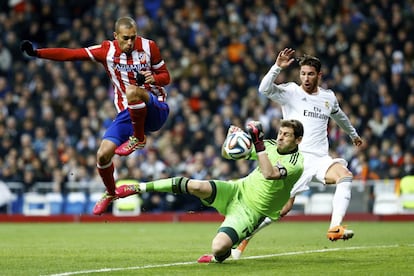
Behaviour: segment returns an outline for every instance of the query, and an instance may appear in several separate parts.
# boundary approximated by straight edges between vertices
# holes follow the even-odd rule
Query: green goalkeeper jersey
[[[292,153],[284,154],[277,153],[277,147],[276,140],[265,140],[266,152],[271,163],[275,165],[279,164],[283,166],[287,169],[287,177],[284,179],[271,180],[265,179],[260,170],[259,166],[243,179],[241,188],[243,199],[249,207],[264,215],[269,217],[274,220],[278,219],[281,211],[283,207],[289,199],[291,190],[296,182],[300,177],[303,171],[303,157],[301,153],[297,151]],[[254,150],[249,158],[252,160],[257,160],[257,155]]]

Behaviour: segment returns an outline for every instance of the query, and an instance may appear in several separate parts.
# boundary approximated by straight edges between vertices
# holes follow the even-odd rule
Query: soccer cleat
[[[102,197],[95,205],[93,210],[93,214],[95,215],[99,215],[103,214],[111,203],[118,198],[116,195],[111,195],[106,192],[105,192]]]
[[[140,192],[139,184],[132,184],[130,185],[123,185],[116,188],[115,193],[117,197],[122,198],[130,196],[130,195],[139,194]]]
[[[347,240],[353,237],[354,233],[352,230],[350,230],[346,229],[346,226],[337,226],[328,230],[327,237],[329,240],[334,241],[338,240],[339,239]]]
[[[138,138],[134,137],[135,136],[130,136],[129,139],[118,147],[116,148],[115,153],[121,156],[126,156],[130,154],[135,151],[135,150],[144,148],[144,147],[146,143],[146,138],[144,135],[144,139],[143,141],[139,141]]]
[[[214,256],[209,254],[207,254],[202,256],[196,261],[199,263],[217,263],[217,262]]]

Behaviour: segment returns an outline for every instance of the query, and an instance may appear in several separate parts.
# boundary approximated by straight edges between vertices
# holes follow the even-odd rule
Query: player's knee
[[[110,153],[101,148],[99,148],[96,155],[97,159],[97,163],[100,165],[104,165],[109,163],[111,161],[113,154]]]
[[[332,167],[333,168],[332,172],[333,172],[332,176],[334,176],[334,179],[336,183],[340,182],[343,179],[351,179],[352,181],[353,175],[353,174],[346,166],[337,164],[339,165],[337,165]]]
[[[230,249],[231,251],[232,244],[231,240],[228,236],[227,238],[224,233],[220,233],[213,239],[212,244],[212,253],[216,256],[220,256],[225,255]]]
[[[353,173],[348,169],[346,168],[342,171],[341,172],[339,178],[339,179],[348,178],[353,178]]]
[[[193,179],[189,181],[188,188],[189,193],[192,194],[198,195],[201,194],[208,193],[211,191],[211,187],[209,183],[207,181],[203,181],[193,180]]]
[[[132,85],[131,85],[127,87],[126,86],[125,94],[128,102],[133,102],[138,100],[138,98],[137,87]]]
[[[127,87],[125,92],[128,103],[136,102],[141,101],[148,102],[149,97],[148,92],[144,89],[143,88],[131,85]]]

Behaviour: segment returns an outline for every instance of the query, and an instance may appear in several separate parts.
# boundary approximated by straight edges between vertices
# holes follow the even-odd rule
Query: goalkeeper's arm
[[[294,203],[295,197],[291,197],[288,201],[283,207],[280,213],[280,218],[281,218],[287,215],[292,208]]]

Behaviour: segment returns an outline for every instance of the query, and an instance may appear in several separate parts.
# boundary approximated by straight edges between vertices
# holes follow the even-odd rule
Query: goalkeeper
[[[176,177],[137,184],[120,186],[116,190],[116,195],[121,198],[129,195],[155,191],[179,194],[190,194],[200,198],[203,204],[214,207],[219,213],[226,216],[212,242],[212,254],[203,255],[198,259],[198,263],[221,263],[231,255],[231,249],[236,247],[241,241],[252,233],[263,221],[267,217],[277,221],[283,208],[289,199],[292,188],[303,172],[303,155],[297,150],[303,135],[303,124],[297,120],[282,120],[277,139],[263,140],[264,136],[261,123],[253,120],[247,124],[246,130],[251,136],[255,147],[248,159],[257,160],[258,166],[246,177],[234,181],[211,180],[199,180],[182,177]],[[240,130],[236,127],[230,127],[229,133]]]

